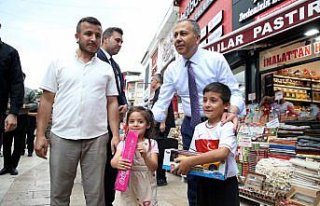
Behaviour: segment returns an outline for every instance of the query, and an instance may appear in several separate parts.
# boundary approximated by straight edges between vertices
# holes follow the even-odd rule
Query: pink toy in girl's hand
[[[127,135],[125,141],[124,147],[121,155],[122,159],[124,159],[129,160],[132,164],[133,159],[135,154],[138,137],[138,133],[139,132],[130,130]],[[121,191],[122,192],[126,191],[127,187],[128,187],[128,183],[130,176],[131,170],[119,170],[117,174],[117,175],[115,183],[115,190]]]

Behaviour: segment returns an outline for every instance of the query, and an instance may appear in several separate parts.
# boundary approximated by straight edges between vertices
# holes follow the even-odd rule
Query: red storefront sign
[[[320,18],[320,0],[309,0],[305,1],[299,0],[299,4],[295,4],[290,8],[289,8],[284,11],[273,16],[251,24],[231,33],[227,35],[221,39],[206,46],[203,48],[210,50],[217,51],[222,53],[226,53],[240,48],[256,42],[265,38],[270,37],[282,32],[300,25],[314,20]]]

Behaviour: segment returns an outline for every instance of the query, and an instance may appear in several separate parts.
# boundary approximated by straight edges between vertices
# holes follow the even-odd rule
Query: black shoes
[[[3,175],[9,173],[12,175],[18,175],[18,170],[15,168],[10,169],[6,168],[4,168],[0,170],[0,175]]]
[[[4,168],[0,170],[0,175],[3,175],[7,173],[11,173],[9,172],[12,171],[7,168]]]
[[[10,174],[13,175],[18,175],[18,170],[16,168],[12,168],[14,169],[11,169]]]
[[[166,180],[167,179],[158,179],[157,182],[157,186],[164,186],[168,184]]]

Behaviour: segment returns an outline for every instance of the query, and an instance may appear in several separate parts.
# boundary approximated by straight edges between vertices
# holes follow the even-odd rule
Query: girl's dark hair
[[[224,84],[218,82],[214,82],[209,84],[204,88],[203,93],[204,94],[208,92],[212,92],[219,93],[221,98],[223,102],[224,103],[228,103],[230,102],[231,92],[229,88],[229,87]]]
[[[147,130],[146,128],[145,136],[143,136],[147,139],[154,139],[154,130],[155,126],[153,113],[148,109],[144,107],[140,106],[133,106],[128,110],[126,118],[126,124],[128,125],[129,118],[132,113],[135,112],[139,112],[145,119],[147,123],[150,126]]]

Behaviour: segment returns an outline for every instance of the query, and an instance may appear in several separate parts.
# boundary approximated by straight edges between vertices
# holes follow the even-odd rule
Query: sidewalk
[[[0,176],[0,206],[41,206],[50,205],[50,193],[49,170],[49,165],[48,161],[35,156],[31,157],[22,156],[18,168],[19,173],[16,177],[9,174]],[[168,186],[158,187],[158,198],[160,206],[188,206],[187,195],[187,184],[182,182],[180,177],[167,173]],[[85,201],[81,182],[80,169],[79,169],[75,180],[71,198],[71,206],[85,206]],[[254,205],[251,203],[247,203],[242,200],[241,205],[243,206]],[[0,157],[0,169],[3,165],[3,157]],[[114,206],[119,206],[116,200]]]
[[[22,156],[18,167],[19,175],[15,176],[8,174],[0,176],[0,206],[42,206],[50,204],[50,196],[49,171],[48,160],[44,160],[34,156],[30,157]],[[170,174],[168,174],[168,186],[158,187],[158,195],[159,205],[164,206],[183,206],[188,205],[187,202],[186,192],[187,186],[185,183],[181,182],[181,178]],[[84,206],[85,202],[80,176],[80,169],[78,169],[78,173],[74,185],[71,197],[71,206]],[[3,157],[0,157],[0,166],[2,169],[3,163]]]

